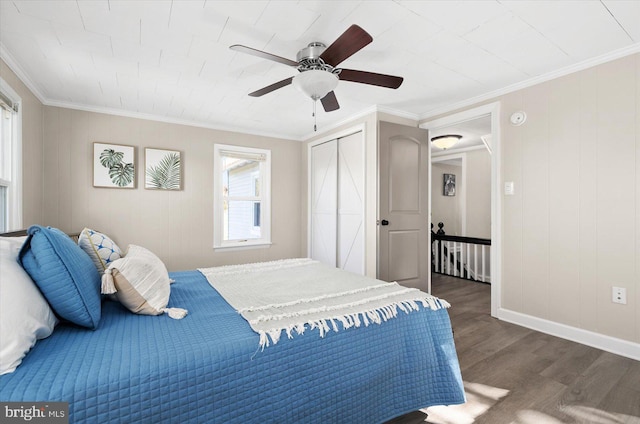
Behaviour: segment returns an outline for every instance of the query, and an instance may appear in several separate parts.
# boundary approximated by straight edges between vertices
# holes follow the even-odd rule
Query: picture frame
[[[445,174],[447,173],[443,174],[443,195],[446,196],[455,196],[456,192],[456,175],[454,174]]]
[[[177,150],[163,149],[147,147],[145,151],[145,189],[154,190],[182,190],[182,177],[183,171],[182,152]]]
[[[93,187],[100,188],[111,188],[136,189],[136,146],[111,143],[93,142]]]

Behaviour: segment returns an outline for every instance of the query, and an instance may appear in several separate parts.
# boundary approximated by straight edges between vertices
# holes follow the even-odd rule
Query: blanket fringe
[[[283,319],[328,312],[346,307],[357,307],[376,301],[394,297],[404,293],[415,292],[421,297],[411,300],[405,300],[392,302],[387,306],[397,307],[401,304],[405,308],[417,311],[419,308],[417,302],[421,302],[423,307],[435,310],[450,307],[448,303],[444,304],[440,303],[440,299],[423,293],[416,289],[410,288],[406,288],[401,291],[397,291],[392,293],[367,298],[362,300],[340,305],[328,306],[324,305],[316,308],[312,308],[302,311],[290,312],[278,314],[271,314],[261,315],[248,321],[253,325],[261,322],[274,321]]]
[[[406,314],[420,310],[419,301],[424,309],[428,308],[434,310],[451,307],[449,303],[442,299],[432,297],[413,300],[406,300],[370,310],[324,319],[314,320],[310,320],[305,323],[299,323],[283,328],[276,328],[266,331],[259,331],[259,342],[261,351],[272,344],[276,345],[281,338],[283,330],[289,339],[293,338],[294,334],[303,335],[307,327],[312,330],[318,329],[320,337],[324,338],[330,331],[339,332],[339,326],[337,322],[342,323],[342,329],[357,328],[363,326],[368,327],[372,322],[379,325],[393,318],[397,317],[399,310]]]

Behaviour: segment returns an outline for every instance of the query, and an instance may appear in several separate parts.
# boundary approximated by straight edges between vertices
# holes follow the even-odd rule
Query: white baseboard
[[[640,361],[640,344],[589,331],[528,315],[506,309],[499,308],[497,317],[502,320],[548,334],[576,342],[593,347],[619,355]]]

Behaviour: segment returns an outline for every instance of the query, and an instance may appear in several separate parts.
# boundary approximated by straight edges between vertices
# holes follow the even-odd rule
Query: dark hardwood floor
[[[607,424],[630,423],[640,424],[640,362],[494,319],[490,315],[490,286],[450,277],[434,275],[432,293],[452,303],[449,310],[467,398],[467,404],[447,407],[439,406],[405,415],[389,422],[395,424],[442,423],[458,424],[473,423],[501,424],[506,423],[532,424],[585,423]]]

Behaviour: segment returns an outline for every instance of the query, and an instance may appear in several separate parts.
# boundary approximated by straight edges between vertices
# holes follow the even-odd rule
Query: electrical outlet
[[[622,304],[626,304],[627,302],[626,288],[616,287],[612,287],[612,302],[615,303]]]
[[[514,195],[515,190],[514,189],[514,182],[505,182],[504,185],[504,194],[507,195]]]

